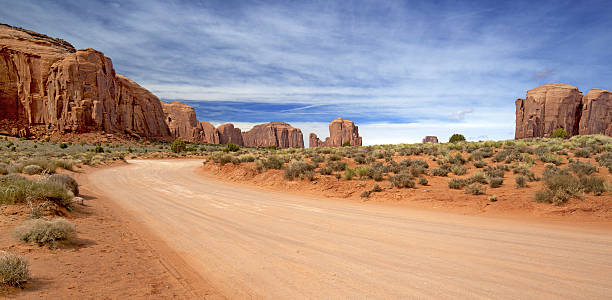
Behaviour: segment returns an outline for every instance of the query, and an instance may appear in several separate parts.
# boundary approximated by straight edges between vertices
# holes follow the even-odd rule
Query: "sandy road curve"
[[[202,160],[173,160],[169,161],[130,161],[129,165],[95,171],[87,176],[96,192],[117,203],[142,224],[148,227],[224,294],[230,298],[467,298],[541,298],[610,299],[612,295],[612,230],[586,230],[481,218],[304,197],[236,186],[199,175],[197,171]]]

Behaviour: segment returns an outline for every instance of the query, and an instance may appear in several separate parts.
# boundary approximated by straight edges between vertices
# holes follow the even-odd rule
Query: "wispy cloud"
[[[87,1],[76,4],[70,1],[0,0],[0,21],[24,27],[68,40],[80,48],[94,47],[113,59],[117,72],[127,75],[162,98],[184,100],[200,107],[198,118],[204,120],[253,122],[266,117],[307,123],[329,121],[338,116],[349,117],[363,125],[385,122],[396,124],[433,124],[437,122],[463,123],[483,119],[481,131],[489,130],[485,122],[507,121],[511,127],[514,121],[514,99],[523,96],[525,91],[549,80],[572,83],[584,90],[593,87],[610,88],[612,56],[607,50],[612,43],[612,19],[607,17],[612,10],[612,3],[606,0],[589,3],[566,1],[552,5],[535,1],[490,2],[420,1],[324,1],[320,2],[174,1]],[[486,135],[497,138],[513,137],[511,132]],[[268,103],[268,107],[254,105],[245,109],[248,103]],[[478,108],[473,111],[464,111],[466,107]]]

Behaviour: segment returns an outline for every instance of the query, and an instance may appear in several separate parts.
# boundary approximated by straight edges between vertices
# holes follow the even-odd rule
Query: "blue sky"
[[[231,121],[246,130],[256,123],[271,121],[285,121],[302,129],[306,141],[311,131],[322,137],[328,136],[327,123],[339,116],[356,121],[365,144],[416,142],[426,135],[436,135],[444,141],[454,132],[460,132],[470,139],[508,139],[514,136],[514,100],[525,95],[527,90],[546,83],[559,82],[575,85],[585,93],[591,88],[612,88],[612,1],[288,1],[0,1],[0,21],[65,39],[78,48],[96,48],[112,58],[116,71],[129,77],[165,100],[180,100],[195,106],[199,119],[218,124]]]

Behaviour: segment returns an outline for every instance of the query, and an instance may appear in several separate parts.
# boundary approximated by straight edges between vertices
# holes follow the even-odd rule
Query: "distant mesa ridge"
[[[315,133],[310,133],[309,138],[309,147],[338,147],[347,144],[351,146],[362,146],[362,138],[358,132],[358,126],[355,125],[353,121],[347,120],[343,120],[342,118],[338,118],[329,123],[329,128],[330,136],[325,139],[325,141],[321,141]]]
[[[551,137],[555,129],[564,128],[568,136],[592,134],[601,134],[612,136],[612,92],[601,89],[591,89],[584,97],[577,87],[566,84],[553,83],[540,86],[528,91],[525,99],[520,98],[515,101],[516,109],[516,116],[515,139],[539,137]]]
[[[216,128],[208,122],[198,122],[193,107],[177,101],[164,103],[153,94],[130,79],[115,72],[112,61],[101,52],[90,48],[77,50],[68,42],[24,29],[0,23],[0,131],[19,136],[29,136],[35,131],[42,134],[53,133],[75,133],[96,132],[119,133],[138,138],[166,141],[179,138],[189,141],[216,144],[234,143],[245,146],[275,146],[281,148],[304,147],[302,131],[284,122],[273,122],[257,125],[247,132],[242,132],[232,124],[224,124]]]
[[[423,138],[422,143],[437,143],[439,142],[437,136],[425,136],[427,137]]]

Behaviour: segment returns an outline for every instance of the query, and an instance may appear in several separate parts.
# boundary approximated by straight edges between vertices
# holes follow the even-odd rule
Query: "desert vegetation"
[[[448,143],[436,144],[429,143],[365,146],[349,146],[333,148],[282,149],[264,148],[240,148],[233,152],[219,150],[210,152],[209,161],[222,166],[227,164],[251,166],[260,173],[272,170],[283,170],[283,179],[315,181],[326,178],[341,181],[376,181],[377,190],[416,189],[428,186],[436,178],[446,178],[446,189],[462,191],[465,195],[488,195],[495,203],[499,198],[495,194],[498,189],[504,187],[515,189],[517,193],[524,193],[523,189],[529,189],[532,201],[561,205],[571,198],[581,199],[585,193],[600,196],[610,192],[610,172],[612,168],[612,138],[601,135],[577,136],[570,138],[540,138],[517,140],[468,142],[459,134],[455,134]],[[367,187],[358,194],[363,198],[368,198],[377,192]]]

